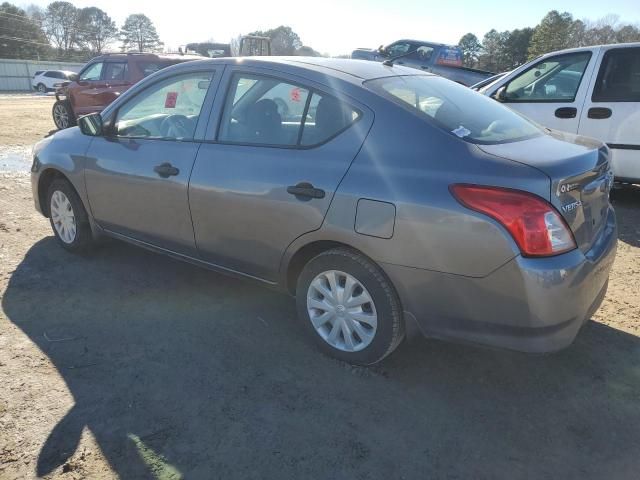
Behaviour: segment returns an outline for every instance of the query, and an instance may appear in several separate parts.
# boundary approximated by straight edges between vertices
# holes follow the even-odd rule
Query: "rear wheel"
[[[53,119],[56,126],[60,130],[68,128],[76,124],[74,115],[70,105],[68,101],[59,100],[55,102],[52,111]]]
[[[62,247],[74,253],[86,251],[92,242],[92,234],[87,213],[78,195],[68,181],[64,179],[58,179],[53,181],[48,190],[47,196],[50,222],[55,236]]]
[[[380,268],[363,255],[345,248],[338,248],[321,253],[308,262],[298,279],[296,296],[298,315],[304,323],[315,342],[325,353],[352,364],[369,365],[379,362],[394,350],[404,337],[404,327],[400,302],[392,285]]]
[[[47,88],[46,87],[43,83],[39,83],[37,86],[37,91],[40,93],[45,93],[47,92]]]

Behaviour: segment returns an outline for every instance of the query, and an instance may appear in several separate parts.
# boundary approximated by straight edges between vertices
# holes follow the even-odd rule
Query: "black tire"
[[[47,92],[47,88],[43,83],[39,83],[37,86],[37,91],[40,93],[45,93]]]
[[[74,253],[83,253],[88,251],[93,242],[92,233],[87,213],[83,205],[81,200],[73,187],[67,179],[56,179],[50,184],[47,194],[47,207],[49,214],[50,223],[56,239],[61,246],[67,250]],[[75,221],[75,227],[76,231],[73,239],[71,242],[63,240],[54,223],[54,216],[52,213],[52,198],[56,192],[61,192],[69,201]]]
[[[52,110],[52,114],[54,123],[59,130],[65,129],[76,125],[76,119],[71,106],[68,101],[64,100],[59,100],[54,103]]]
[[[358,252],[345,248],[336,248],[322,253],[311,259],[304,267],[297,281],[296,298],[298,316],[303,322],[317,346],[328,355],[351,364],[362,365],[371,365],[379,362],[395,350],[404,338],[405,331],[400,300],[391,282],[380,268],[368,258]],[[360,351],[345,351],[328,344],[316,330],[311,321],[307,307],[307,295],[312,281],[319,275],[330,270],[337,270],[351,275],[366,288],[374,302],[377,315],[377,327],[372,341]]]

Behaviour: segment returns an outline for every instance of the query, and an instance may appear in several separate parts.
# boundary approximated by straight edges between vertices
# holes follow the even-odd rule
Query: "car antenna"
[[[402,54],[386,60],[385,61],[381,63],[386,66],[394,66],[394,62],[400,59],[408,56],[414,53],[418,53],[418,49],[414,49],[416,50],[409,51]]]

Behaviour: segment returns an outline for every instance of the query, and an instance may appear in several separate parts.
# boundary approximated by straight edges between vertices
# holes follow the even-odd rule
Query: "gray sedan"
[[[36,145],[31,175],[36,208],[49,218],[59,245],[72,252],[86,251],[100,236],[113,237],[214,270],[249,278],[294,294],[300,318],[321,350],[353,364],[374,364],[392,352],[409,332],[530,352],[549,352],[568,346],[603,300],[616,247],[616,223],[608,198],[612,180],[607,147],[589,139],[543,129],[490,99],[442,78],[402,67],[355,60],[273,58],[197,60],[162,70],[134,86],[101,113],[82,117],[78,127],[59,132]]]

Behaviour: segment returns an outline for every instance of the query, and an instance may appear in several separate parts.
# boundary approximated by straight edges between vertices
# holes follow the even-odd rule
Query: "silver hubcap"
[[[38,87],[38,91],[41,93],[44,93],[46,91],[46,87],[42,84],[41,83]]]
[[[54,108],[54,118],[56,125],[60,128],[66,128],[68,125],[68,113],[66,108],[62,105],[56,105]]]
[[[368,346],[375,337],[377,326],[377,312],[373,301],[367,289],[354,277],[347,273],[335,270],[331,270],[322,273],[314,278],[309,287],[307,294],[307,305],[309,317],[316,331],[328,344],[337,349],[348,352],[360,351]]]
[[[72,206],[66,195],[63,192],[56,190],[53,194],[51,198],[50,212],[53,225],[60,239],[65,243],[70,244],[75,240],[77,230],[75,217]]]

